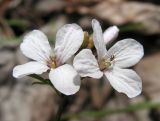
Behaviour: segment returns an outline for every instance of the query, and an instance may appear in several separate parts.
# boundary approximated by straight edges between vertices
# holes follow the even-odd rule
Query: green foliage
[[[122,113],[126,113],[138,111],[140,110],[151,109],[160,107],[160,102],[156,103],[147,101],[145,102],[144,102],[128,106],[123,108],[111,109],[104,110],[94,111],[87,111],[79,113],[73,114],[67,114],[62,116],[63,119],[72,118],[76,118],[87,117],[85,116],[90,117],[97,118],[101,118],[113,115]]]
[[[125,25],[118,27],[120,28],[120,32],[125,32],[134,31],[143,30],[144,29],[144,25],[141,23],[135,23],[133,24],[134,23]]]

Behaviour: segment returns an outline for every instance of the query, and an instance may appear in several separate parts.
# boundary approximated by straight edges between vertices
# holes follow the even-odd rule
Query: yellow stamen
[[[50,57],[50,59],[47,63],[48,67],[53,68],[51,69],[55,69],[57,66],[55,57]]]
[[[111,61],[104,59],[100,61],[99,64],[100,70],[104,70],[109,68],[111,65]]]

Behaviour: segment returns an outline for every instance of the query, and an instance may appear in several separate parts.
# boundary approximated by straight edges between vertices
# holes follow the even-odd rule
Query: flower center
[[[55,69],[57,66],[56,62],[56,58],[52,56],[50,56],[50,60],[48,61],[47,62],[47,66],[50,68]]]
[[[113,54],[110,58],[106,59],[102,59],[99,63],[99,67],[101,71],[109,69],[113,64],[113,61],[115,57],[114,56]]]

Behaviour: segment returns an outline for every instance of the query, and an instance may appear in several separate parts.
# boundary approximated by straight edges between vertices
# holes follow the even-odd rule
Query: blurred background
[[[66,103],[64,112],[63,121],[160,121],[160,44],[160,0],[0,0],[0,121],[54,121],[55,114],[57,110],[60,98],[56,94],[49,86],[41,85],[32,85],[32,82],[37,81],[27,77],[20,79],[16,79],[12,77],[12,70],[15,65],[19,64],[23,64],[30,60],[23,56],[19,49],[19,45],[22,41],[24,34],[34,29],[39,29],[46,33],[52,45],[54,42],[56,31],[62,26],[67,23],[77,23],[85,30],[92,32],[91,25],[91,20],[94,18],[98,19],[101,23],[104,32],[109,26],[116,25],[119,27],[120,31],[119,36],[113,43],[121,39],[128,38],[133,38],[140,42],[144,46],[145,54],[144,58],[134,68],[141,77],[143,81],[143,91],[141,95],[135,98],[130,99],[123,94],[118,93],[112,89],[109,83],[92,79],[83,80],[81,90],[75,95],[70,97]]]

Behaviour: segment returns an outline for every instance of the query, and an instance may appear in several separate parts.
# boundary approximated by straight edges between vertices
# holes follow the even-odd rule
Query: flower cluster
[[[80,89],[81,79],[80,77],[90,77],[98,79],[101,79],[104,75],[116,91],[124,93],[130,98],[134,97],[140,94],[142,89],[142,83],[140,77],[131,69],[125,69],[132,66],[139,62],[139,60],[144,56],[143,47],[140,43],[133,39],[126,39],[119,41],[108,50],[106,48],[107,45],[118,36],[119,29],[115,26],[109,27],[103,34],[100,24],[96,19],[92,20],[93,36],[92,40],[97,53],[95,56],[92,52],[92,49],[88,48],[82,48],[82,44],[84,43],[84,33],[82,29],[79,25],[75,24],[68,24],[63,26],[56,34],[55,47],[52,49],[49,44],[47,37],[39,30],[34,30],[26,35],[20,47],[21,50],[24,55],[33,60],[25,64],[16,66],[13,70],[13,76],[18,79],[27,75],[36,74],[41,74],[44,72],[49,72],[49,78],[51,82],[57,90],[63,94],[67,95],[71,95],[76,93]],[[74,58],[72,64],[68,63],[68,60],[73,57]]]

